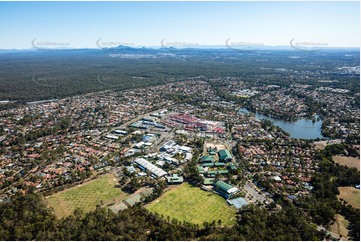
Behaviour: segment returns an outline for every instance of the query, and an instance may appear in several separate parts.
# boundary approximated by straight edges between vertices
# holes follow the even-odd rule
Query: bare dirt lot
[[[206,149],[210,147],[213,148],[215,148],[216,146],[217,150],[226,149],[225,145],[221,144],[209,143],[205,143],[205,147]]]
[[[358,168],[356,169],[360,170],[360,159],[354,157],[342,156],[333,156],[333,160],[337,163],[342,164],[340,165],[345,165],[350,168]]]

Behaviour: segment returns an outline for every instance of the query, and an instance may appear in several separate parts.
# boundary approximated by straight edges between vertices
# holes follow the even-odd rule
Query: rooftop
[[[229,184],[226,183],[222,181],[217,181],[214,185],[214,187],[223,192],[228,193],[228,194],[233,193],[237,191],[237,188],[234,187]]]
[[[239,209],[248,204],[248,203],[243,197],[239,197],[234,199],[228,200],[226,201],[231,205],[232,205],[237,209]]]
[[[224,150],[219,150],[219,157],[221,161],[222,159],[222,161],[226,159],[232,159],[232,157],[230,153],[227,149],[222,149]]]
[[[167,174],[165,171],[159,168],[143,158],[139,158],[134,161],[134,162],[139,165],[143,167],[148,170],[154,174],[158,177],[161,177]]]
[[[183,180],[183,176],[179,176],[178,174],[172,174],[172,176],[168,176],[166,177],[169,184],[170,183],[176,183],[174,182],[178,183],[182,183],[184,179]]]

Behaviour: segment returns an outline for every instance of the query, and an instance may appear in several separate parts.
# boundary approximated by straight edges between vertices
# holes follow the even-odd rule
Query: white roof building
[[[107,137],[106,138],[114,140],[117,140],[119,137],[115,135],[109,134],[105,136]]]
[[[175,146],[176,144],[177,143],[171,140],[169,141],[167,141],[167,142],[163,144],[162,148],[166,149],[166,150],[171,148]]]
[[[166,172],[160,168],[159,168],[148,161],[146,159],[142,158],[137,158],[134,162],[141,168],[151,172],[153,174],[158,177],[161,177],[166,175],[168,173]]]
[[[141,149],[141,147],[142,149],[145,144],[142,140],[141,142],[134,144],[134,146],[133,147]]]
[[[192,151],[192,148],[191,147],[183,146],[179,146],[179,150],[187,153]]]
[[[282,180],[279,176],[274,176],[273,179],[278,182]]]
[[[114,132],[118,134],[127,135],[127,131],[121,130],[114,130]]]

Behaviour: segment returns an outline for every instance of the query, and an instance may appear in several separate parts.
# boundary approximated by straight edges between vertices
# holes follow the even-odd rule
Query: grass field
[[[360,160],[356,158],[352,157],[344,156],[333,156],[333,160],[337,163],[341,164],[339,165],[344,165],[350,168],[358,168],[356,169],[360,170]]]
[[[167,192],[155,201],[145,207],[149,210],[161,214],[166,217],[175,218],[180,221],[186,221],[195,224],[202,224],[206,221],[208,222],[217,221],[221,219],[223,225],[233,225],[235,222],[235,215],[236,209],[227,205],[225,199],[216,194],[204,191],[197,187],[192,187],[188,183],[184,183]]]
[[[116,181],[114,175],[108,174],[88,182],[81,185],[70,188],[52,195],[47,198],[47,201],[54,210],[55,215],[59,218],[70,215],[77,208],[81,208],[85,212],[87,212],[95,209],[97,204],[101,204],[101,200],[105,204],[120,200],[126,196],[119,188],[115,188]]]
[[[342,215],[338,214],[337,213],[334,224],[329,226],[328,230],[339,235],[342,235],[343,238],[347,238],[348,236],[348,231],[347,226],[349,225],[349,221],[345,219]]]
[[[315,143],[314,141],[315,148],[319,150],[324,150],[327,145],[327,142],[325,141],[316,141]]]
[[[353,187],[339,187],[340,195],[337,196],[345,200],[351,205],[356,208],[360,208],[360,190]]]

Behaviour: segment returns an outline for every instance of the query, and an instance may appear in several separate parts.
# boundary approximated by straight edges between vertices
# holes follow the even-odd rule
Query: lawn
[[[356,208],[360,208],[360,190],[353,187],[338,187],[339,191],[340,191],[340,195],[338,195],[338,197],[343,199],[349,203],[351,205]]]
[[[335,233],[339,235],[342,235],[343,238],[347,238],[348,236],[348,230],[347,228],[349,224],[349,221],[345,219],[342,215],[338,214],[337,213],[335,220],[334,224],[333,224],[329,226],[328,230]]]
[[[107,174],[96,179],[88,182],[65,190],[54,194],[46,198],[46,199],[49,204],[54,210],[55,215],[59,218],[70,215],[77,208],[81,208],[84,212],[88,212],[95,209],[97,204],[102,204],[100,203],[106,204],[118,201],[127,195],[120,190],[121,189],[113,187],[117,184],[115,177],[111,174]]]
[[[358,168],[356,169],[360,170],[360,160],[358,158],[345,156],[333,156],[333,160],[337,163],[341,164],[339,165],[344,165],[350,168]]]
[[[235,222],[235,215],[236,209],[228,206],[224,198],[216,194],[204,191],[197,187],[193,187],[187,183],[184,183],[167,192],[159,198],[146,206],[149,211],[161,214],[165,217],[175,218],[180,221],[186,221],[195,224],[202,224],[206,221],[209,222],[221,220],[223,225],[233,225]]]
[[[327,142],[325,141],[316,141],[315,143],[314,141],[315,148],[319,150],[324,150],[327,145]]]

